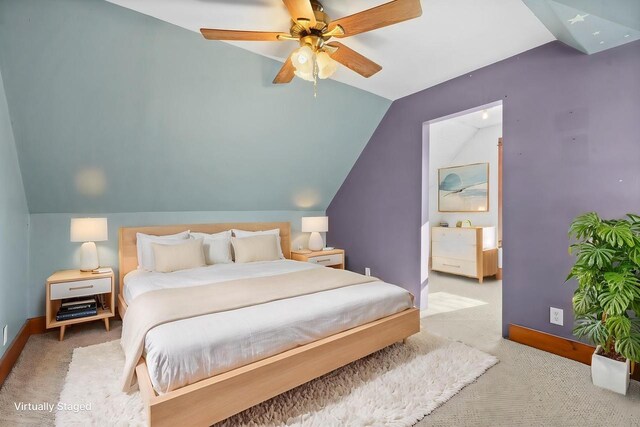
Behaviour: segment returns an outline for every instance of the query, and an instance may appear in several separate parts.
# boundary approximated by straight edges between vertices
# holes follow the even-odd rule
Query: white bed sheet
[[[397,286],[376,281],[224,312],[211,314],[164,324],[150,330],[145,338],[145,356],[152,384],[157,392],[162,394],[209,377],[317,340],[404,310],[413,306],[409,292]],[[242,264],[222,264],[167,274],[139,271],[130,272],[125,278],[125,299],[128,303],[141,294],[156,289],[202,285],[247,277],[262,277],[313,268],[327,268],[312,264],[287,260]]]

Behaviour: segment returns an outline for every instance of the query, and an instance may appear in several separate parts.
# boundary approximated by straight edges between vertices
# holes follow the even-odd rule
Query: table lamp
[[[302,232],[310,232],[311,234],[309,239],[308,248],[313,251],[322,250],[324,247],[324,242],[322,237],[319,233],[328,231],[328,217],[324,216],[320,217],[302,217]]]
[[[108,240],[108,233],[107,218],[71,218],[70,237],[71,242],[83,242],[81,249],[81,271],[91,271],[99,268],[99,263],[97,250],[95,242]]]

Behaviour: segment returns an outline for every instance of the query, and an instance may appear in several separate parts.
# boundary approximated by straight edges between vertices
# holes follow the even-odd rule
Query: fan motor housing
[[[312,0],[311,4],[316,21],[316,26],[308,28],[295,21],[292,21],[292,26],[290,30],[291,37],[302,38],[306,36],[313,36],[322,37],[322,33],[328,26],[331,21],[328,15],[324,11],[324,7],[318,1]],[[327,37],[323,40],[327,40],[331,37]]]

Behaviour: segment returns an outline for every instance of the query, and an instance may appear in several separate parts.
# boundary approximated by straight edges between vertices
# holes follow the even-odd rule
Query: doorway
[[[495,338],[501,336],[502,300],[502,143],[502,102],[497,102],[427,122],[423,125],[423,176],[422,180],[423,216],[421,255],[421,269],[423,284],[421,296],[421,316],[429,329],[441,322],[450,329],[460,325],[460,331],[442,331],[456,339],[464,339],[464,334],[469,333],[476,335],[486,333]]]

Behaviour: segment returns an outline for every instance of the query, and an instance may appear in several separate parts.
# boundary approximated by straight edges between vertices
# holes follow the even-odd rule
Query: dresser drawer
[[[93,279],[50,284],[50,299],[54,300],[99,294],[111,292],[111,278],[105,278]]]
[[[308,262],[314,263],[326,266],[332,266],[342,264],[344,260],[343,258],[343,254],[332,254],[330,255],[316,256],[308,258]]]
[[[460,245],[476,245],[476,228],[457,228],[459,227],[443,228],[439,227],[432,229],[432,241],[454,241]]]
[[[432,243],[432,255],[433,257],[458,259],[475,262],[477,255],[477,245],[461,244],[454,240],[432,241]]]
[[[477,263],[474,261],[438,257],[434,256],[432,259],[432,270],[445,272],[472,277],[477,277]]]

